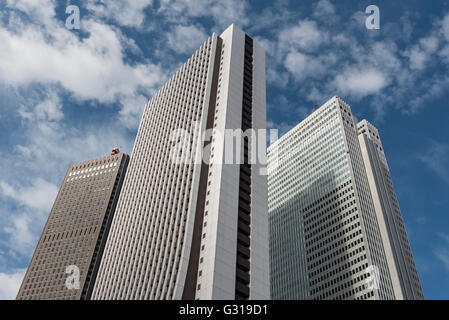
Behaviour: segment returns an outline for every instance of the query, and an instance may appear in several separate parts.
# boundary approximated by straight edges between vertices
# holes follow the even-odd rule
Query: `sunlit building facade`
[[[362,120],[358,124],[359,141],[370,188],[386,254],[396,299],[404,299],[409,300],[424,299],[423,291],[411,249],[393,184],[384,149],[377,128],[366,120]]]
[[[268,189],[271,272],[271,294],[273,299],[402,299],[395,287],[398,281],[397,266],[391,260],[388,244],[392,240],[387,237],[371,191],[374,186],[367,174],[360,141],[359,128],[348,104],[338,97],[333,97],[268,148]],[[414,287],[418,288],[416,269],[413,264],[411,280]],[[404,246],[408,250],[405,232],[402,225],[400,231]],[[411,252],[405,258],[411,263]]]
[[[213,34],[151,99],[145,108],[136,139],[130,163],[93,294],[94,299],[269,299],[269,265],[266,175],[260,174],[263,162],[249,163],[248,153],[254,141],[244,138],[241,147],[244,158],[243,163],[225,164],[218,150],[224,143],[223,134],[215,134],[228,129],[266,129],[265,54],[261,46],[233,24],[220,35]],[[188,133],[188,138],[173,136],[174,131],[180,130]],[[173,149],[175,154],[188,161],[180,163],[173,162]],[[212,136],[202,141],[203,132],[213,130]],[[201,163],[190,161],[199,158]]]

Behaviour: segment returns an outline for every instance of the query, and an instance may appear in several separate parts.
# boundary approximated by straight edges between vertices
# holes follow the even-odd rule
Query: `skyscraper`
[[[71,165],[68,169],[28,268],[16,299],[62,300],[71,299],[88,299],[92,291],[104,247],[129,160],[129,156],[114,149],[110,156],[83,162]],[[67,285],[67,278],[80,275],[77,279]],[[74,283],[78,281],[79,287]]]
[[[232,25],[219,36],[214,33],[154,96],[145,107],[135,143],[129,167],[94,289],[92,299],[269,299],[269,274],[268,227],[266,189],[266,175],[261,174],[262,161],[250,162],[249,156],[256,141],[245,135],[238,149],[244,154],[242,163],[225,163],[223,150],[225,130],[266,129],[265,54],[263,49],[240,29]],[[185,159],[180,163],[173,158]]]
[[[372,124],[365,120],[361,120],[358,124],[359,141],[370,188],[386,254],[390,273],[392,277],[393,287],[396,299],[425,299],[408,239],[399,205],[394,188],[385,154],[378,131]]]
[[[367,173],[359,139],[367,139],[359,136],[357,124],[349,106],[340,97],[333,97],[268,148],[268,189],[271,271],[271,293],[273,299],[402,299],[396,288],[398,282],[399,266],[392,263],[388,244],[393,240],[387,237],[381,213],[376,208],[382,200],[373,201],[372,189],[375,184]],[[407,260],[411,266],[412,257],[408,250]],[[417,287],[417,272],[411,277],[416,277],[413,286]],[[401,226],[400,237],[407,237]],[[405,248],[406,241],[402,239]]]

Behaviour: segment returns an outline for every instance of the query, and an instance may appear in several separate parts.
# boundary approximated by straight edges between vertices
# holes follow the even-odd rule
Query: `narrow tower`
[[[409,300],[420,299],[424,299],[424,297],[421,285],[405,228],[401,212],[393,184],[385,154],[378,131],[373,125],[366,120],[362,120],[358,124],[359,141],[370,188],[386,254],[396,299],[404,299]]]

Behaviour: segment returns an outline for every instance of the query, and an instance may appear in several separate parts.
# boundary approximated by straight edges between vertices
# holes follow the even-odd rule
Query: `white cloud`
[[[308,55],[297,51],[291,50],[293,51],[289,52],[285,59],[285,66],[287,70],[294,75],[296,79],[315,78],[319,77],[326,71],[326,67],[325,63],[318,58],[313,57],[312,55]]]
[[[62,106],[60,102],[58,97],[53,93],[51,98],[44,101],[37,105],[35,111],[38,118],[39,119],[46,119],[50,121],[57,121],[62,119],[63,118],[63,114],[61,110]]]
[[[9,246],[13,247],[15,252],[19,252],[23,254],[29,254],[35,246],[37,242],[37,234],[34,233],[38,230],[33,230],[33,222],[36,222],[36,216],[32,216],[29,212],[28,214],[23,214],[19,216],[14,215],[10,217],[8,222],[2,231],[9,235],[8,242]]]
[[[64,115],[62,111],[62,105],[59,96],[54,92],[49,92],[46,99],[40,102],[36,105],[23,105],[19,107],[19,113],[22,118],[27,120],[48,121],[58,121],[63,119]]]
[[[439,40],[435,36],[431,36],[420,39],[419,44],[413,46],[410,50],[405,53],[409,57],[410,65],[411,70],[422,70],[426,67],[428,62],[431,61],[432,55],[437,51],[439,44]]]
[[[441,57],[447,65],[448,63],[449,65],[449,45],[444,45],[438,53],[439,57]]]
[[[282,31],[279,36],[279,47],[282,52],[289,51],[293,49],[299,49],[306,52],[310,52],[318,49],[323,42],[327,41],[328,35],[324,32],[319,29],[317,23],[314,21],[308,20],[300,21],[298,25],[288,28]]]
[[[436,256],[448,271],[449,271],[449,251],[448,251],[444,249],[438,249],[440,250],[436,250],[435,253]]]
[[[418,159],[424,163],[439,177],[449,185],[449,170],[446,163],[449,163],[449,144],[436,141],[430,141],[430,142],[425,151],[417,155]]]
[[[248,5],[246,1],[238,0],[217,1],[203,0],[161,0],[158,12],[159,13],[165,16],[165,18],[172,22],[183,23],[189,22],[193,18],[205,18],[209,17],[213,19],[214,23],[216,24],[215,28],[221,29],[228,26],[233,23],[237,23],[241,27],[246,26],[249,22],[247,11]]]
[[[441,31],[446,40],[449,41],[449,14],[446,14],[443,19],[442,19],[440,23],[441,25]]]
[[[32,183],[29,187],[21,188],[17,190],[10,185],[4,181],[0,180],[0,189],[3,194],[15,200],[21,204],[36,209],[45,211],[49,211],[56,197],[58,190],[57,186],[41,178],[38,178],[32,182]]]
[[[88,0],[86,7],[90,11],[94,12],[97,17],[107,18],[115,21],[122,26],[141,27],[145,20],[145,16],[144,9],[152,5],[153,1],[151,0]]]
[[[222,28],[228,26],[233,23],[237,23],[241,27],[246,26],[249,22],[247,11],[248,5],[246,1],[242,0],[229,0],[227,1],[210,1],[211,5],[209,9],[212,15],[218,26]],[[202,14],[207,15],[208,11],[207,6]]]
[[[296,19],[298,13],[288,8],[288,2],[284,1],[273,1],[269,7],[265,7],[261,12],[257,12],[257,15],[251,15],[251,23],[245,27],[245,31],[253,35],[259,33],[259,31],[273,31],[277,29],[285,27],[285,23],[291,19]]]
[[[443,241],[444,245],[437,247],[434,251],[434,253],[437,258],[443,265],[445,269],[449,272],[449,249],[448,251],[449,243],[449,235],[442,233],[438,234]]]
[[[327,101],[330,97],[330,96],[327,92],[326,94],[327,91],[331,92],[335,92],[334,89],[330,90],[326,90],[321,88],[319,90],[316,86],[311,88],[306,95],[308,100],[313,102],[314,103],[319,105],[320,102]]]
[[[359,10],[361,11],[357,11],[352,15],[350,20],[349,21],[350,24],[354,27],[356,26],[361,27],[365,27],[365,23],[367,16],[364,10]]]
[[[383,72],[392,75],[400,71],[403,67],[398,57],[398,51],[396,46],[394,42],[384,41],[373,43],[365,52],[358,50],[355,51],[360,53],[360,57],[353,57],[357,60],[364,64],[382,69]]]
[[[169,47],[178,53],[191,53],[199,47],[208,37],[204,30],[201,26],[190,25],[186,26],[178,25],[173,28],[167,35],[167,43]]]
[[[397,84],[407,84],[407,75],[399,58],[396,45],[388,40],[382,42],[369,40],[367,44],[361,44],[358,39],[346,32],[336,32],[324,29],[323,25],[311,20],[304,20],[293,26],[285,28],[279,35],[275,58],[278,66],[271,75],[279,74],[279,66],[283,66],[301,87],[300,92],[304,97],[315,103],[325,97],[332,96],[336,94],[349,96],[355,99],[359,99],[369,95],[380,95],[393,82]],[[324,6],[321,11],[332,14],[335,8],[329,7],[325,10],[326,5],[333,5],[329,2],[324,1],[318,6]]]
[[[300,52],[295,51],[291,51],[287,56],[285,61],[286,69],[290,71],[290,72],[299,76],[308,76],[308,71],[307,71],[309,63],[309,61],[308,57],[304,54]]]
[[[281,70],[276,63],[277,59],[277,42],[261,37],[255,37],[254,39],[264,48],[268,59],[272,61],[272,63],[268,63],[267,66],[266,79],[269,84],[273,84],[279,87],[284,87],[288,84],[289,76],[288,72]]]
[[[409,107],[405,111],[406,114],[417,114],[420,110],[425,108],[429,102],[436,99],[446,92],[449,85],[449,77],[445,75],[440,77],[436,77],[428,80],[424,83],[420,85],[423,86],[420,89],[421,94],[414,96],[409,102]]]
[[[321,0],[316,3],[314,13],[313,11],[313,16],[317,17],[318,18],[323,18],[327,20],[331,19],[335,19],[334,18],[336,11],[336,9],[332,3],[328,0]]]
[[[274,57],[276,53],[276,46],[275,42],[270,40],[266,38],[260,37],[255,37],[254,40],[256,40],[258,44],[259,44],[264,48],[267,55],[272,56]]]
[[[277,85],[279,87],[284,87],[288,84],[289,78],[289,74],[286,72],[281,71],[274,67],[268,66],[267,71],[266,77],[268,83]]]
[[[139,49],[133,40],[127,38],[119,30],[89,18],[82,19],[82,28],[84,32],[88,33],[88,37],[80,38],[65,28],[63,22],[57,20],[54,16],[54,1],[49,0],[42,4],[41,14],[36,16],[43,16],[39,24],[28,23],[24,20],[16,19],[16,23],[0,26],[0,83],[18,88],[36,84],[48,86],[59,86],[68,91],[78,100],[94,100],[104,103],[110,103],[134,100],[143,95],[149,96],[153,94],[167,78],[160,66],[150,62],[130,64],[125,61],[125,48],[138,53]],[[56,99],[50,96],[49,101],[37,106],[37,116],[48,116],[54,120],[61,119],[62,111],[58,113],[59,106]],[[10,0],[10,6],[31,15],[41,7],[32,5],[30,1],[21,0],[14,1]],[[30,112],[29,105],[23,109],[22,116],[26,117]],[[120,115],[124,116],[129,108],[124,107]]]
[[[341,92],[341,94],[350,95],[356,98],[360,98],[364,97],[368,95],[377,93],[383,89],[384,87],[388,85],[388,81],[382,73],[375,69],[369,68],[367,69],[352,69],[348,70],[342,74],[338,74],[335,79],[334,84],[337,90],[337,92]]]
[[[102,102],[111,102],[120,94],[132,95],[139,87],[143,88],[154,89],[162,82],[163,76],[161,69],[157,65],[149,64],[140,64],[133,66],[124,63],[122,48],[117,34],[109,27],[95,22],[89,21],[84,24],[90,33],[90,37],[81,41],[73,35],[68,42],[49,43],[43,33],[38,29],[28,26],[19,34],[10,32],[5,29],[0,29],[0,39],[3,48],[0,52],[0,79],[5,83],[18,86],[25,86],[31,83],[59,84],[81,99],[96,99]]]
[[[9,8],[13,9],[17,9],[27,14],[30,19],[34,22],[38,22],[48,26],[54,23],[53,18],[55,14],[55,0],[43,0],[39,1],[29,0],[7,0],[5,5]]]
[[[137,128],[140,122],[142,114],[146,105],[148,101],[148,98],[142,95],[137,96],[129,97],[124,97],[121,101],[123,107],[119,113],[119,118],[124,126],[129,129]]]
[[[335,16],[337,11],[330,1],[323,0],[316,3],[314,13],[308,19],[275,28],[278,42],[267,42],[272,63],[268,66],[267,81],[280,87],[294,86],[302,97],[314,103],[327,96],[344,95],[348,98],[357,100],[369,96],[368,105],[374,110],[376,120],[382,121],[389,108],[397,108],[407,114],[414,114],[431,101],[441,96],[449,86],[449,79],[445,73],[449,64],[449,14],[439,21],[435,22],[429,32],[421,38],[413,37],[413,26],[409,20],[417,15],[408,12],[397,23],[385,23],[385,37],[379,37],[372,33],[360,38],[354,29],[364,32],[363,28],[366,15],[363,11],[358,12],[338,30],[330,27],[328,18]],[[439,62],[440,57],[447,64],[438,70],[433,70]],[[434,76],[424,75],[430,70]],[[294,83],[289,83],[288,78],[295,79]],[[286,78],[285,73],[291,76]],[[427,81],[422,81],[424,76]]]
[[[13,273],[0,273],[0,300],[11,300],[15,299],[18,292],[20,288],[21,283],[25,274],[26,270],[18,270]]]

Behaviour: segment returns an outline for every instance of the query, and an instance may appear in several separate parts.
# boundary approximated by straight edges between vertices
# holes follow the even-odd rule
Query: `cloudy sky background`
[[[0,299],[14,298],[68,165],[80,161],[107,155],[112,147],[119,146],[130,154],[143,107],[147,101],[212,32],[221,33],[230,23],[235,23],[260,42],[267,49],[267,74],[268,126],[284,132],[302,120],[316,104],[320,105],[334,95],[340,96],[351,105],[354,114],[360,119],[366,118],[379,128],[387,156],[426,298],[431,299],[449,299],[449,117],[449,1],[360,1],[348,0],[292,1],[251,1],[233,0],[214,2],[203,0],[106,0],[65,1],[43,0],[0,0],[0,169]],[[366,30],[364,9],[371,4],[379,5],[381,17],[380,30]],[[78,5],[81,10],[81,30],[68,30],[65,26],[67,5]]]

